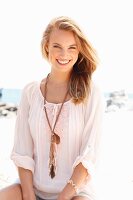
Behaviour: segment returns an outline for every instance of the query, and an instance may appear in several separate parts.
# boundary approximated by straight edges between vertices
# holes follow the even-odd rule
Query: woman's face
[[[75,64],[78,58],[79,51],[78,49],[74,35],[72,32],[63,30],[55,29],[54,29],[51,34],[50,37],[47,50],[48,50],[48,54],[49,62],[50,62],[52,66],[52,70],[57,70],[61,72],[71,72],[72,69],[74,64]]]

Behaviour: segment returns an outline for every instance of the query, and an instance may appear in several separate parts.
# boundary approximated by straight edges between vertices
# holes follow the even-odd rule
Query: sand
[[[133,127],[132,122],[133,116],[133,112],[129,111],[121,111],[105,113],[104,116],[103,131],[102,138],[101,153],[98,171],[96,180],[96,184],[99,200],[110,200],[114,199],[119,200],[133,200]],[[17,176],[17,172],[15,167],[13,163],[10,159],[10,155],[13,144],[14,130],[16,116],[13,116],[8,118],[0,118],[0,137],[1,135],[0,144],[0,189],[12,183],[16,180]]]
[[[14,130],[15,122],[16,118],[15,115],[13,115],[9,117],[4,117],[0,118],[0,153],[0,188],[2,188],[8,185],[14,181],[17,177],[17,173],[16,168],[13,163],[10,159],[10,156],[13,145],[14,134]]]

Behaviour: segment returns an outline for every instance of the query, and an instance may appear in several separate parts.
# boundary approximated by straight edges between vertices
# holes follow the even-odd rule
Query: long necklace
[[[55,128],[59,118],[61,112],[63,107],[64,103],[66,100],[69,90],[67,88],[67,91],[64,98],[58,113],[54,124],[53,127],[53,129],[50,123],[47,111],[45,104],[46,104],[47,86],[49,77],[49,73],[48,76],[47,75],[44,91],[45,89],[44,94],[44,109],[47,121],[48,124],[51,132],[51,142],[50,146],[49,161],[49,176],[50,174],[51,178],[54,178],[55,177],[56,167],[57,169],[56,162],[57,146],[60,142],[60,138],[58,134],[55,133]]]

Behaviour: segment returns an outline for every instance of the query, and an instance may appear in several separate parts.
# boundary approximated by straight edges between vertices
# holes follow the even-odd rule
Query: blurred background
[[[132,72],[133,62],[132,55],[133,41],[132,37],[133,33],[132,22],[133,16],[131,0],[92,0],[73,1],[67,0],[46,1],[42,0],[1,0],[0,3],[0,88],[0,189],[12,183],[17,177],[16,169],[10,158],[10,153],[12,148],[13,142],[15,121],[22,90],[25,85],[31,81],[40,81],[49,71],[49,65],[42,57],[40,47],[41,40],[44,29],[52,18],[63,15],[71,17],[77,22],[97,51],[100,59],[100,63],[96,71],[93,76],[94,81],[98,84],[103,94],[105,104],[105,108],[103,128],[101,156],[98,169],[98,173],[96,179],[96,186],[100,200],[110,200],[114,199],[128,200],[133,199],[133,128],[132,124],[133,114],[133,85]]]

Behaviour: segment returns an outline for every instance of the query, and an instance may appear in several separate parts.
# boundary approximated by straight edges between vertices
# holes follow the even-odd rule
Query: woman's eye
[[[59,46],[55,45],[52,47],[57,48],[61,48]]]
[[[68,49],[74,49],[75,51],[76,47],[71,47]]]

